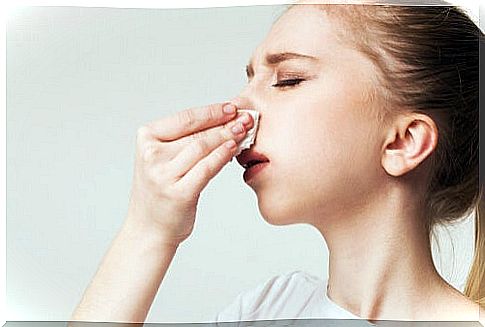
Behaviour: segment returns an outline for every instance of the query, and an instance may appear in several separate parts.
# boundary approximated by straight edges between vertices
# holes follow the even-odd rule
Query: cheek
[[[316,168],[321,168],[325,170],[337,170],[346,162],[352,159],[357,159],[353,156],[360,147],[360,140],[364,132],[364,128],[358,126],[356,121],[347,115],[340,115],[334,112],[328,112],[324,115],[316,110],[311,113],[295,116],[291,122],[284,131],[281,131],[283,138],[280,149],[286,153],[292,163],[291,167],[302,169],[302,173],[307,170],[312,169],[314,174]]]
[[[370,121],[341,110],[329,111],[324,114],[316,110],[314,112],[304,115],[295,116],[291,122],[284,125],[285,129],[280,131],[281,140],[278,144],[278,172],[291,192],[297,192],[320,194],[325,193],[327,197],[331,192],[336,196],[348,196],[354,192],[361,192],[372,184],[371,179],[375,176],[372,172],[378,163],[375,140],[374,127]]]

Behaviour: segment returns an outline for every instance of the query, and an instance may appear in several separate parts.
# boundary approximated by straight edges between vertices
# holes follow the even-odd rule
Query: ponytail
[[[466,283],[464,294],[472,300],[479,304],[481,306],[485,308],[485,230],[485,217],[480,217],[481,214],[484,214],[484,200],[482,196],[483,188],[480,191],[479,197],[475,207],[475,252],[472,265]]]

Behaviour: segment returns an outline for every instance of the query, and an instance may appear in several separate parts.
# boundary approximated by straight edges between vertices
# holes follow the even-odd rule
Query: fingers
[[[236,152],[237,146],[236,142],[233,140],[229,140],[221,145],[211,152],[208,156],[201,160],[180,179],[177,183],[184,189],[191,188],[195,194],[199,194],[207,185],[210,180],[223,168]]]
[[[232,104],[226,107],[231,109],[231,113],[225,113],[223,109],[224,103],[218,103],[216,104],[211,104],[206,106],[187,109],[165,118],[148,123],[148,127],[153,131],[153,135],[161,141],[172,141],[208,128],[220,125],[232,119],[236,116],[236,108]]]
[[[171,142],[171,145],[181,148],[187,146],[195,141],[202,139],[207,140],[208,144],[212,146],[213,150],[217,146],[221,144],[223,140],[227,140],[230,139],[231,135],[230,129],[238,122],[242,123],[247,127],[251,128],[254,122],[252,118],[248,113],[242,113],[235,117],[236,119],[231,120],[225,124],[214,127],[189,135],[175,141]]]
[[[206,156],[216,148],[225,142],[232,139],[238,144],[245,136],[247,131],[252,127],[253,123],[252,119],[243,116],[250,116],[246,113],[235,121],[223,127],[207,131],[199,134],[200,136],[195,139],[184,147],[182,151],[169,163],[167,168],[170,171],[178,171],[179,175],[176,178],[180,178],[186,174],[188,170],[192,168],[195,164]]]

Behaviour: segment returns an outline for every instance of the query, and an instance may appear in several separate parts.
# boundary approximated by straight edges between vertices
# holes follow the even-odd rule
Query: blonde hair
[[[485,221],[484,217],[480,217],[480,214],[483,213],[483,201],[476,205],[475,220],[475,252],[472,265],[466,283],[464,294],[468,296],[468,297],[482,306],[485,307],[485,290],[484,292],[485,284],[485,265],[482,260],[485,258]]]

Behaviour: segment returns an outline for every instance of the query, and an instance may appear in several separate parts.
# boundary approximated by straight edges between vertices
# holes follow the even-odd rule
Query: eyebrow
[[[265,58],[265,65],[269,66],[273,66],[285,61],[293,59],[307,59],[315,61],[318,61],[318,58],[308,55],[298,53],[290,52],[281,52],[283,53],[268,54]],[[246,67],[246,73],[248,77],[250,77],[254,75],[253,66],[252,62],[250,62]]]

